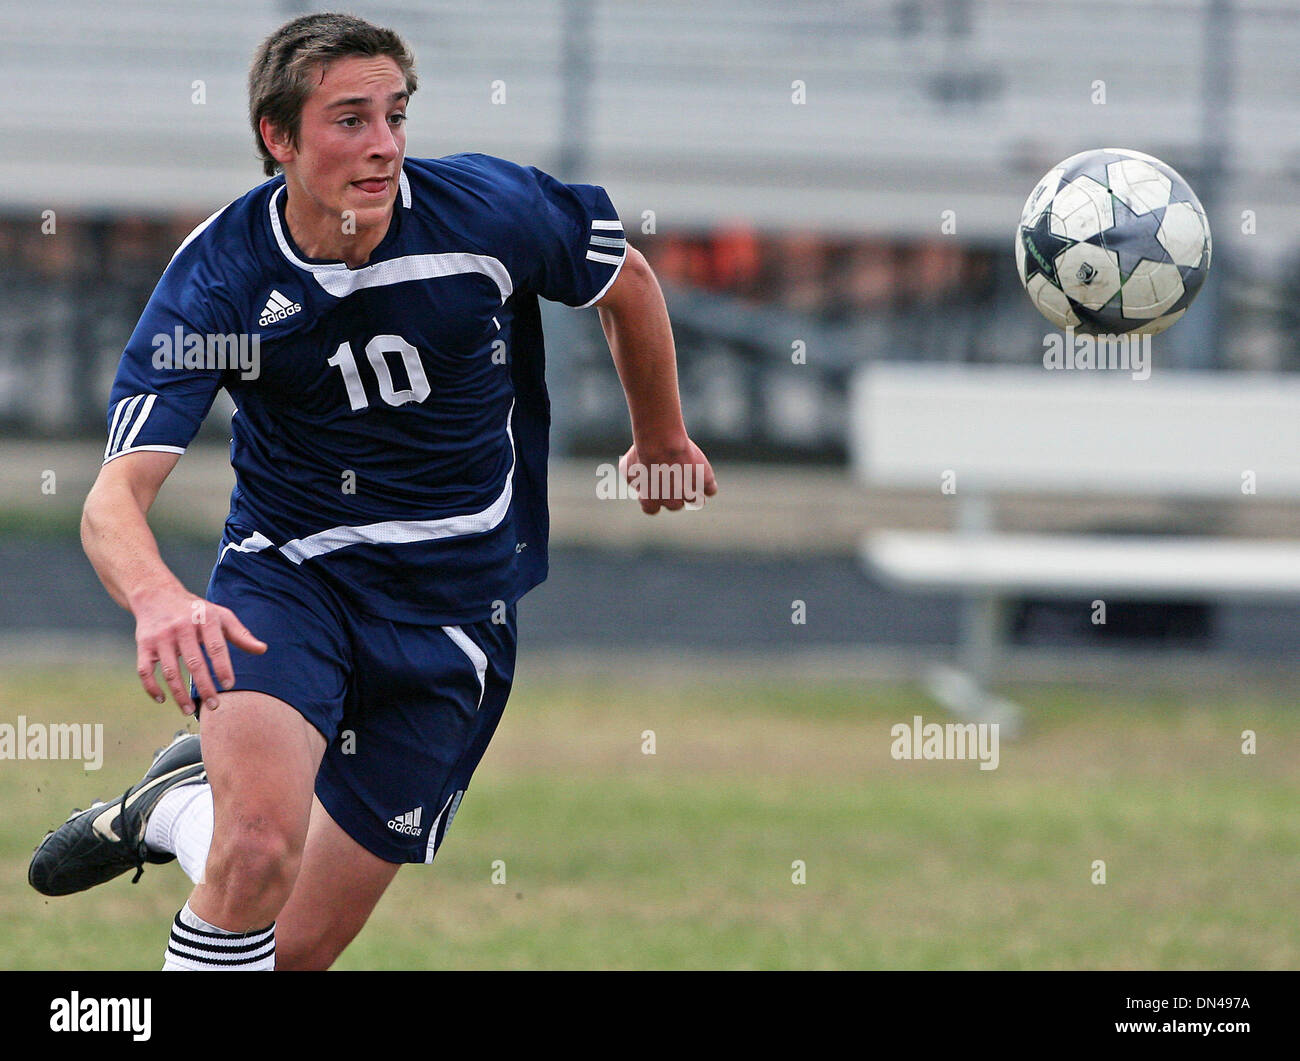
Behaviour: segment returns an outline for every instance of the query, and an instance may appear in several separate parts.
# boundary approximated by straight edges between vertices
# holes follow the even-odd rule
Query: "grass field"
[[[981,772],[975,762],[904,762],[891,759],[889,727],[920,712],[929,722],[946,720],[912,687],[721,678],[710,681],[529,678],[526,665],[506,716],[434,867],[406,867],[339,969],[679,969],[1274,969],[1300,966],[1300,920],[1293,915],[1300,864],[1300,721],[1294,700],[1276,691],[1150,694],[1035,686],[1008,690],[1025,705],[1030,723],[1020,741],[1002,743],[999,769]],[[150,867],[136,887],[127,875],[89,893],[47,901],[25,884],[26,863],[39,838],[72,808],[124,790],[180,721],[143,696],[125,659],[120,668],[9,666],[0,671],[0,721],[104,722],[104,768],[88,774],[78,762],[0,761],[0,968],[159,968],[170,920],[190,886],[176,866]],[[1257,733],[1258,754],[1242,755],[1241,733]],[[656,755],[641,753],[644,730],[655,732]],[[1096,859],[1105,860],[1107,883],[1091,883]],[[795,859],[806,864],[806,884],[792,883]],[[494,860],[504,861],[505,884],[492,883]]]

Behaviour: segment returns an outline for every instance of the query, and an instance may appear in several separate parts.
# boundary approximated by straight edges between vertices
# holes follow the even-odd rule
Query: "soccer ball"
[[[1212,253],[1208,220],[1198,199],[1177,171],[1155,158],[1129,149],[1105,148],[1077,153],[1051,169],[1035,187],[1022,211],[1014,248],[1020,279],[1037,309],[1053,324],[1085,334],[1155,334],[1165,330],[1183,315],[1206,279]]]

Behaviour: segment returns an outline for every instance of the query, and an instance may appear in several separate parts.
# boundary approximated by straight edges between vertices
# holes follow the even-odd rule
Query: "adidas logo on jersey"
[[[406,835],[419,836],[422,832],[421,821],[422,807],[418,807],[390,820],[387,824],[389,828]]]
[[[290,301],[278,291],[273,289],[261,314],[258,321],[259,325],[266,326],[286,318],[302,310],[301,304]]]

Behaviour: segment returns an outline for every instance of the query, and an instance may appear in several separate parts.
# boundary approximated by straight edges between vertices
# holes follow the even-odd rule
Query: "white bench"
[[[1154,372],[1144,381],[1119,372],[1055,371],[1026,367],[874,363],[856,372],[850,394],[850,448],[856,474],[867,484],[951,493],[958,515],[954,532],[884,530],[866,535],[860,551],[867,567],[887,583],[919,591],[959,591],[966,597],[960,670],[939,669],[929,678],[931,692],[953,711],[1014,725],[1019,711],[986,691],[1003,634],[1003,599],[1022,594],[1165,600],[1300,598],[1300,526],[1295,540],[1250,540],[1213,536],[999,533],[992,515],[997,494],[1113,495],[1223,504],[1300,498],[1300,379],[1240,373]]]

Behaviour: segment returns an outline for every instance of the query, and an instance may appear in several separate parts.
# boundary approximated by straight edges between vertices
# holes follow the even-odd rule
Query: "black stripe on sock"
[[[242,933],[228,932],[223,930],[211,931],[191,927],[182,922],[179,911],[174,919],[174,925],[197,935],[223,939],[236,938],[248,938],[260,936],[272,932],[275,927],[275,921],[265,928]]]
[[[263,947],[269,942],[273,945],[275,939],[271,936],[237,945],[229,946],[221,946],[216,944],[190,940],[183,936],[173,932],[170,937],[171,941],[197,951],[208,952],[215,954],[238,955],[242,954],[246,955]]]
[[[250,965],[274,954],[275,950],[273,943],[261,953],[244,957],[227,959],[198,957],[175,950],[170,944],[167,949],[167,953],[180,961],[186,961],[202,965],[223,966],[239,966]]]

